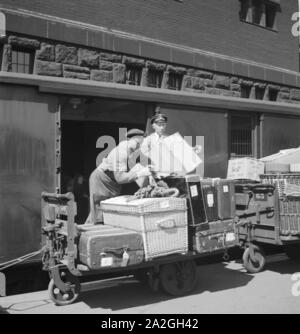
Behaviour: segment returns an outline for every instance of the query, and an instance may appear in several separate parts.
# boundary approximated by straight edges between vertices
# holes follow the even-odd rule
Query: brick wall
[[[49,0],[45,1],[35,0],[1,0],[3,7],[20,8],[87,23],[142,35],[152,38],[205,50],[280,67],[295,71],[299,71],[298,39],[292,36],[291,31],[292,24],[291,17],[294,12],[298,11],[298,0],[287,0],[281,1],[281,12],[277,13],[278,25],[278,32],[273,31],[249,24],[241,22],[239,18],[239,0],[184,0],[180,2],[173,0],[84,0]]]

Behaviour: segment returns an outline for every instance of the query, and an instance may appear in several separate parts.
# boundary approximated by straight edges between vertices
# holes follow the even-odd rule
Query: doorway
[[[149,106],[144,103],[98,99],[75,98],[67,100],[62,107],[61,112],[61,190],[62,194],[70,191],[74,193],[77,209],[76,223],[81,224],[85,222],[89,212],[89,187],[88,185],[89,177],[92,172],[101,161],[101,157],[108,154],[113,147],[110,143],[114,142],[117,146],[125,137],[126,130],[134,128],[145,130],[149,111]],[[132,184],[122,186],[122,194],[132,194],[138,189],[136,184]]]

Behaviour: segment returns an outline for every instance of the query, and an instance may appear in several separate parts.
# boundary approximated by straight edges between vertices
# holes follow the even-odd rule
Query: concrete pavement
[[[241,263],[236,261],[202,265],[198,266],[198,283],[196,288],[190,295],[178,298],[173,298],[160,292],[154,293],[146,286],[131,277],[127,277],[111,280],[107,280],[96,284],[98,289],[90,290],[96,286],[89,284],[82,289],[91,291],[82,291],[79,301],[69,306],[55,306],[49,298],[47,291],[43,291],[0,298],[0,311],[15,314],[27,314],[31,313],[46,314],[50,313],[54,314],[59,313],[71,314],[75,313],[86,314],[105,314],[124,313],[133,314],[172,313],[176,314],[187,313],[191,314],[214,313],[300,313],[300,296],[292,296],[292,286],[297,292],[296,281],[292,281],[292,275],[300,271],[300,264],[289,260],[284,254],[267,256],[267,266],[264,272],[256,274],[247,274]],[[300,295],[300,282],[299,289]]]

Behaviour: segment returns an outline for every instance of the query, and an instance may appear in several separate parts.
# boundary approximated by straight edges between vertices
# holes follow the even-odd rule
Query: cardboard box
[[[282,164],[300,164],[300,148],[294,148],[290,149],[280,150],[279,152],[272,155],[261,158],[260,161],[262,161],[266,163],[269,162],[277,163]]]
[[[154,170],[158,172],[165,173],[173,173],[181,175],[185,175],[193,171],[203,162],[201,158],[197,155],[193,149],[184,139],[178,132],[174,134],[169,136],[164,139],[157,145],[153,146],[150,153],[150,157],[152,162],[154,166]]]
[[[246,179],[256,181],[260,181],[260,175],[265,173],[264,172],[264,163],[254,158],[240,158],[236,159],[233,159],[229,160],[228,167],[227,179],[236,180],[242,179]]]

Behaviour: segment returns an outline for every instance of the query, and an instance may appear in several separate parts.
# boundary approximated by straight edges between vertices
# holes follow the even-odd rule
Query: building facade
[[[40,239],[40,191],[65,191],[64,178],[80,174],[87,178],[106,147],[99,137],[109,135],[118,140],[120,127],[145,127],[156,106],[169,116],[168,132],[178,131],[185,136],[190,136],[196,145],[197,136],[204,136],[204,175],[210,177],[225,177],[229,158],[242,156],[261,157],[283,149],[300,145],[300,108],[299,42],[292,34],[292,16],[298,9],[298,0],[180,0],[123,0],[49,1],[2,0],[0,10],[5,18],[5,35],[0,38],[0,126],[2,130],[0,145],[1,156],[6,156],[0,162],[0,176],[3,205],[0,211],[0,224],[6,236],[0,243],[7,257],[34,250]],[[10,240],[16,227],[21,232],[17,240]],[[3,222],[8,220],[14,222],[7,226]],[[25,247],[23,237],[27,233]],[[19,220],[25,221],[20,228]]]

